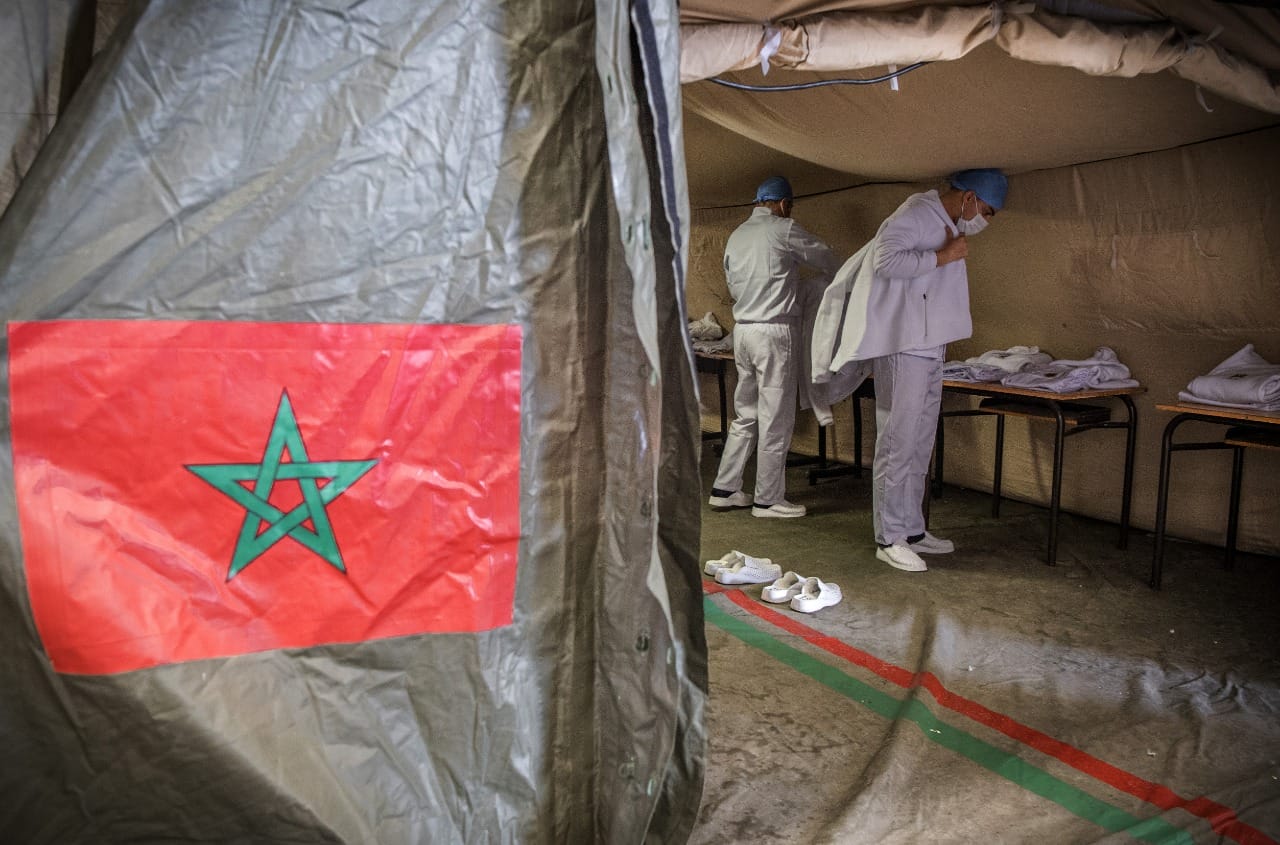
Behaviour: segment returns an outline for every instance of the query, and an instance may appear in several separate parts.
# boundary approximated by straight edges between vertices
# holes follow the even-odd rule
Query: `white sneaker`
[[[720,583],[731,585],[754,584],[774,581],[782,576],[781,568],[767,559],[743,555],[743,559],[731,565],[720,568],[715,575],[715,580]]]
[[[824,582],[814,577],[805,579],[802,583],[801,591],[791,600],[790,605],[792,609],[800,612],[811,613],[823,608],[835,605],[842,600],[842,591],[838,585]]]
[[[704,569],[705,574],[709,576],[714,577],[719,570],[727,566],[729,566],[741,560],[745,557],[741,552],[734,550],[717,559],[706,561]]]
[[[802,505],[796,505],[784,500],[767,507],[757,505],[752,508],[752,516],[756,517],[777,518],[792,518],[803,517],[806,513],[806,508]]]
[[[768,603],[783,604],[788,603],[799,594],[806,579],[794,571],[787,571],[782,578],[776,580],[770,585],[765,587],[762,593],[762,599]]]
[[[720,496],[712,495],[709,499],[709,505],[714,508],[743,508],[752,506],[753,502],[752,496],[742,491],[738,491],[728,496]]]
[[[919,554],[946,554],[954,552],[955,546],[952,541],[937,537],[926,531],[923,538],[915,542],[908,543],[909,548]]]
[[[886,547],[877,547],[876,558],[900,570],[912,572],[920,572],[927,571],[927,566],[923,559],[907,545],[905,539]]]

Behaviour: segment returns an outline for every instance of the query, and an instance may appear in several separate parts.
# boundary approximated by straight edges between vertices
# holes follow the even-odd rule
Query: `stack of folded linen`
[[[965,363],[992,366],[997,367],[1009,373],[1018,372],[1031,365],[1049,363],[1052,359],[1050,355],[1043,352],[1036,346],[1013,346],[1006,350],[992,350],[974,358],[966,359]]]
[[[1257,354],[1252,343],[1247,345],[1212,369],[1208,374],[1194,378],[1179,395],[1180,400],[1214,405],[1272,411],[1280,409],[1280,365],[1270,363]]]
[[[715,316],[713,312],[707,312],[702,318],[689,321],[688,330],[695,350],[703,353],[729,352],[733,351],[732,332],[726,332]]]
[[[952,361],[944,364],[943,378],[949,380],[979,382],[999,382],[1008,374],[1018,372],[1031,365],[1052,362],[1051,356],[1042,352],[1036,346],[1014,346],[1004,350],[991,350],[980,355],[961,361]]]
[[[985,364],[970,363],[966,361],[951,361],[943,364],[943,380],[977,382],[988,383],[1001,381],[1009,372],[1001,367]]]
[[[1013,373],[1001,379],[1002,385],[1043,390],[1058,393],[1071,393],[1086,390],[1116,389],[1140,386],[1131,376],[1129,368],[1120,362],[1115,352],[1107,346],[1097,347],[1091,358],[1080,360],[1053,360],[1049,362],[1028,365],[1019,372]]]
[[[725,331],[715,316],[713,312],[707,312],[702,318],[688,321],[688,329],[691,339],[698,341],[715,341],[724,337]]]
[[[706,353],[729,352],[733,352],[733,334],[731,330],[721,338],[716,340],[694,340],[692,344],[695,351]]]

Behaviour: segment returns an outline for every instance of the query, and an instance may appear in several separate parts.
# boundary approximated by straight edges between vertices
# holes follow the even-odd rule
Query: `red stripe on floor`
[[[1178,808],[1210,822],[1214,831],[1243,845],[1280,845],[1266,834],[1239,820],[1232,809],[1204,797],[1185,799],[1163,785],[1153,783],[1109,764],[1085,752],[946,689],[935,675],[928,672],[914,673],[817,631],[756,601],[740,590],[729,590],[717,583],[703,580],[704,593],[723,593],[734,603],[761,619],[796,636],[829,653],[868,670],[903,689],[921,685],[944,707],[995,730],[1054,758],[1098,780],[1163,810]]]

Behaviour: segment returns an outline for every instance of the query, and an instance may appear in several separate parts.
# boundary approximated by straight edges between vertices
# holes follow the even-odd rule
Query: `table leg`
[[[861,399],[855,394],[852,398],[854,431],[854,471],[855,477],[861,478],[863,467],[862,447],[863,441],[863,423],[861,409]]]
[[[720,432],[722,445],[727,443],[728,419],[726,389],[725,364],[722,360],[717,371],[717,379],[720,408]]]
[[[932,495],[936,498],[942,498],[943,492],[945,455],[944,422],[944,417],[940,411],[938,416],[935,438],[934,470],[932,486]]]
[[[1233,571],[1238,531],[1240,491],[1242,476],[1244,453],[1244,447],[1234,446],[1232,450],[1233,454],[1232,471],[1229,506],[1229,513],[1224,564],[1224,570]]]
[[[1154,549],[1149,584],[1152,589],[1160,589],[1162,574],[1169,483],[1171,467],[1172,441],[1173,435],[1179,425],[1189,417],[1185,413],[1174,417],[1166,426],[1162,435],[1161,460],[1158,489],[1154,535]]]
[[[1056,422],[1054,449],[1049,540],[1047,560],[1048,565],[1052,566],[1056,565],[1056,555],[1058,539],[1058,527],[1060,511],[1064,443],[1065,435],[1065,421],[1060,408],[1057,403],[1053,403],[1052,407],[1055,412]]]
[[[1128,415],[1124,476],[1122,495],[1122,507],[1120,521],[1120,537],[1118,547],[1123,550],[1127,548],[1131,511],[1131,502],[1136,440],[1136,413],[1134,404],[1130,396],[1123,394],[1120,398],[1126,406]]]
[[[1005,419],[1004,415],[997,415],[996,435],[992,495],[992,517],[998,519],[1002,494],[1002,472]]]

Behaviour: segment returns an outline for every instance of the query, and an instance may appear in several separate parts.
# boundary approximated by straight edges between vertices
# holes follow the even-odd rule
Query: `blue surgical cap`
[[[772,176],[761,183],[756,192],[755,202],[762,202],[794,199],[791,186],[786,178],[778,176]]]
[[[950,176],[949,181],[952,186],[961,190],[971,190],[983,201],[995,209],[1000,210],[1005,202],[1008,186],[1007,179],[1000,169],[984,168],[959,171]]]

